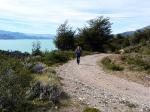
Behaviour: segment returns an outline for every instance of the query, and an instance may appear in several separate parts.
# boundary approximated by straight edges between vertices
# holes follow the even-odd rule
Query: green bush
[[[74,58],[74,56],[73,52],[61,51],[54,51],[47,53],[43,56],[42,61],[47,64],[49,65],[58,64],[64,63],[68,61],[73,58]]]
[[[104,57],[106,58],[103,58],[101,62],[107,69],[115,71],[122,71],[124,68],[112,61],[109,57]]]
[[[54,70],[48,69],[42,74],[38,75],[39,74],[32,74],[31,70],[29,69],[28,64],[31,65],[39,61],[42,62],[47,62],[50,58],[50,64],[63,63],[69,60],[74,57],[74,56],[73,52],[57,51],[55,51],[39,56],[30,57],[33,58],[28,61],[30,62],[26,61],[26,62],[22,60],[5,56],[1,55],[0,56],[0,112],[2,111],[13,112],[30,112],[38,107],[40,108],[37,101],[37,104],[33,101],[36,100],[38,101],[49,102],[41,105],[46,106],[48,103],[51,107],[52,103],[51,105],[52,101],[55,105],[60,103],[59,102],[59,101],[66,97],[67,97],[64,91],[62,90],[60,80]],[[34,82],[35,81],[42,81],[42,82],[39,87],[37,84],[35,87]],[[37,88],[41,88],[37,91],[32,88]],[[35,99],[34,99],[34,95],[36,96]]]
[[[53,51],[44,53],[40,56],[38,56],[30,57],[30,58],[29,62],[32,63],[38,62],[42,62],[46,64],[51,66],[52,65],[62,64],[68,62],[70,60],[75,58],[75,52],[73,51],[62,51],[57,50]],[[94,54],[91,52],[87,51],[83,51],[82,54],[82,56]]]
[[[83,111],[84,112],[101,112],[101,111],[95,108],[86,107]]]
[[[32,75],[31,77],[30,72],[24,65],[21,61],[13,58],[7,57],[3,57],[5,58],[0,58],[0,106],[2,110],[4,110],[14,112],[18,112],[20,111],[16,111],[21,109],[23,110],[27,107],[22,106],[25,104],[27,104],[27,100],[25,98],[26,92],[30,87],[30,83],[32,80]],[[21,111],[23,112],[25,111]]]

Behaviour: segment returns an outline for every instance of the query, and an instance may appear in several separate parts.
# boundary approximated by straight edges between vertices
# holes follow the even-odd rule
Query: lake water
[[[55,46],[52,39],[42,39],[38,40],[30,39],[22,39],[18,40],[0,40],[0,50],[6,50],[13,51],[17,50],[23,52],[27,52],[31,53],[32,51],[32,46],[33,42],[35,42],[39,41],[41,44],[41,49],[42,51],[46,51],[46,50],[50,51],[55,49]]]

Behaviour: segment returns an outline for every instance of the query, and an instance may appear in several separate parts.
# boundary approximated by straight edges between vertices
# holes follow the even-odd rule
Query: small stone
[[[114,107],[114,109],[117,109],[117,107]]]
[[[94,98],[97,98],[95,95]]]
[[[81,101],[85,100],[85,98],[83,98],[79,97],[80,102]]]
[[[58,106],[55,106],[55,109],[58,109]]]

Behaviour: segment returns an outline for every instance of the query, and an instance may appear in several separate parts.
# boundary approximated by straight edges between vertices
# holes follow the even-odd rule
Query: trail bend
[[[60,67],[59,66],[58,73],[59,75],[62,79],[63,86],[66,92],[70,94],[71,97],[75,100],[77,100],[85,103],[91,106],[98,108],[103,112],[150,112],[150,87],[145,87],[142,85],[111,75],[107,74],[103,70],[97,63],[99,61],[104,57],[112,55],[113,54],[96,54],[94,55],[90,55],[83,57],[81,57],[81,61],[80,65],[76,65],[76,60],[72,60],[65,64]]]

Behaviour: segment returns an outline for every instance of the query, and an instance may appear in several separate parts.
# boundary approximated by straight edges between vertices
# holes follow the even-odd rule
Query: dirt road
[[[67,63],[60,67],[58,71],[60,76],[63,79],[62,82],[64,85],[64,89],[70,94],[73,99],[83,102],[91,106],[98,108],[103,112],[150,112],[150,87],[145,87],[142,85],[138,84],[134,82],[130,82],[127,80],[111,75],[105,73],[102,68],[98,66],[97,62],[103,58],[103,57],[111,55],[112,54],[95,54],[97,55],[93,55],[82,57],[81,60],[81,64],[77,65],[75,60],[73,60]]]

